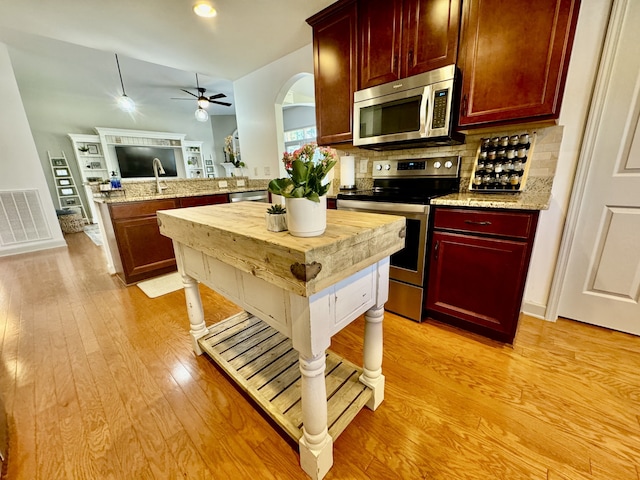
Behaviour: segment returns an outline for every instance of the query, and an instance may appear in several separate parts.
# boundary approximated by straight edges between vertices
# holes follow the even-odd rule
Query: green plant
[[[272,214],[284,214],[286,213],[286,209],[283,205],[279,204],[273,204],[267,209],[267,213]]]
[[[268,188],[271,193],[281,195],[287,198],[305,198],[318,203],[321,196],[325,195],[330,188],[331,182],[322,183],[326,176],[337,162],[337,153],[334,149],[327,147],[318,147],[314,142],[305,145],[292,153],[285,152],[282,158],[288,177],[275,179],[270,182]]]

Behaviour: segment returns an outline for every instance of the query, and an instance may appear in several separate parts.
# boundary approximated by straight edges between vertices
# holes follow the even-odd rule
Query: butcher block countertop
[[[241,202],[235,203],[157,211],[160,233],[178,242],[301,296],[308,297],[360,271],[367,266],[381,260],[404,247],[405,218],[399,216],[332,210],[327,210],[327,229],[323,235],[309,238],[294,237],[287,232],[270,232],[266,228],[264,203]]]

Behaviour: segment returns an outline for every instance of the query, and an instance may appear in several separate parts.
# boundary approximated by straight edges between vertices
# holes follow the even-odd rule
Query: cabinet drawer
[[[434,229],[440,229],[508,237],[527,239],[532,233],[538,213],[534,212],[522,212],[491,210],[482,210],[460,209],[436,208],[434,216]]]
[[[173,199],[164,199],[160,200],[153,200],[109,205],[112,220],[124,218],[131,218],[151,215],[155,215],[156,211],[177,208],[178,204],[177,200]]]

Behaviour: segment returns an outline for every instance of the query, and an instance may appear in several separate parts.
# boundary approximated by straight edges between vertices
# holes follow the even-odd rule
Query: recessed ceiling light
[[[193,6],[194,13],[199,16],[209,18],[217,16],[217,11],[208,3],[201,2]]]

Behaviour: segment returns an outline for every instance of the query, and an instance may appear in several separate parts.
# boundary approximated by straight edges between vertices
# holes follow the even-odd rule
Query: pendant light
[[[121,72],[117,53],[115,55],[116,61],[120,80],[122,88],[122,95],[117,99],[118,107],[123,111],[129,113],[135,111],[135,102],[129,97],[126,94]]]
[[[209,119],[209,115],[207,111],[201,107],[199,105],[198,108],[195,112],[195,117],[197,121],[201,122],[205,122]]]

